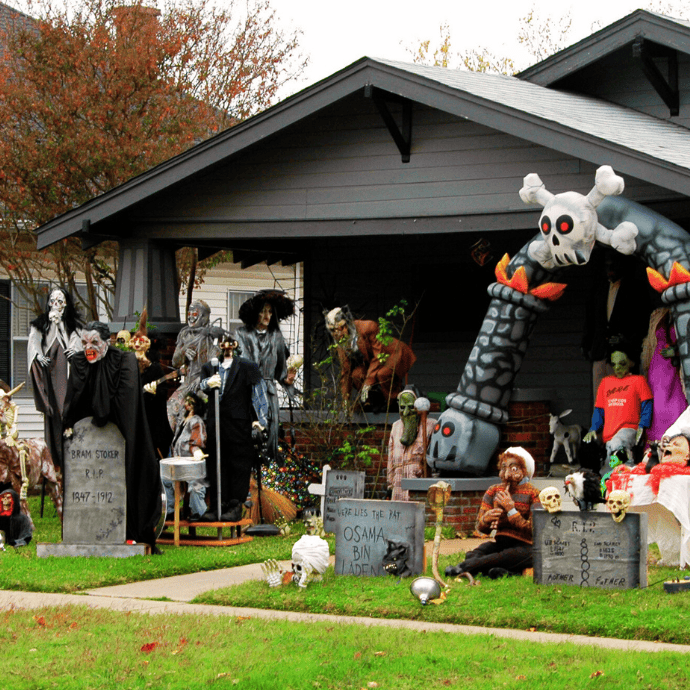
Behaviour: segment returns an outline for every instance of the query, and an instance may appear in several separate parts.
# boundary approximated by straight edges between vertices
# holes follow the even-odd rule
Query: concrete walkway
[[[244,566],[96,589],[77,594],[60,594],[0,591],[0,610],[27,609],[72,605],[94,608],[155,614],[184,614],[258,618],[299,622],[327,622],[335,624],[376,626],[408,629],[427,632],[438,631],[464,635],[475,634],[533,642],[566,643],[629,651],[648,652],[667,651],[686,654],[690,653],[690,646],[551,633],[393,619],[380,619],[318,614],[308,614],[260,609],[204,605],[187,603],[202,593],[247,581],[264,579],[260,563]],[[470,550],[480,543],[479,539],[445,540],[441,543],[441,552],[449,554]],[[426,546],[429,558],[433,544],[429,543]],[[171,601],[153,601],[153,597],[159,599],[165,598]],[[281,562],[285,568],[290,562]]]

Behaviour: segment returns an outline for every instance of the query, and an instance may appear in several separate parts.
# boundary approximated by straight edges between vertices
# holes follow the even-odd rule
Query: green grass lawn
[[[231,588],[205,593],[194,601],[201,603],[371,617],[398,618],[611,637],[690,644],[690,594],[665,594],[661,582],[678,575],[677,569],[649,566],[649,587],[643,590],[605,590],[567,586],[536,585],[527,577],[493,581],[482,578],[480,586],[472,587],[465,582],[452,583],[452,589],[444,604],[423,606],[409,593],[409,580],[398,581],[394,578],[358,578],[351,576],[335,576],[330,569],[323,583],[313,583],[304,591],[292,584],[272,590],[263,582],[249,582]],[[27,547],[0,553],[0,588],[52,592],[77,592],[98,587],[261,562],[269,558],[289,561],[292,546],[304,529],[295,529],[289,537],[264,537],[235,547],[217,548],[164,546],[162,555],[121,559],[99,558],[37,558],[35,548],[36,541],[60,541],[60,526],[51,504],[47,508],[45,517],[40,519],[37,498],[30,501],[37,528],[34,541]],[[459,555],[442,557],[440,568],[459,562]],[[335,549],[334,539],[329,537],[331,552]]]
[[[647,654],[564,644],[542,644],[489,637],[329,623],[294,623],[243,617],[129,614],[71,606],[30,612],[13,610],[1,612],[0,643],[3,650],[0,685],[3,690],[71,689],[116,690],[140,689],[193,690],[200,688],[248,688],[252,690],[300,690],[327,689],[434,690],[442,688],[572,690],[599,688],[607,690],[687,690],[689,677],[688,656],[665,652]]]

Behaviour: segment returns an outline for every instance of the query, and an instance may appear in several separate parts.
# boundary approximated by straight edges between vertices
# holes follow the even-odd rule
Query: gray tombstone
[[[335,532],[336,536],[335,573],[342,575],[377,576],[388,575],[383,568],[382,561],[388,546],[388,540],[408,542],[410,549],[408,564],[416,576],[424,572],[424,543],[425,507],[423,503],[411,502],[349,499],[340,499],[336,505],[337,519]]]
[[[629,513],[621,523],[615,523],[608,512],[595,512],[565,511],[553,514],[537,508],[533,513],[534,542],[534,582],[540,584],[565,584],[612,589],[626,589],[647,587],[647,514]]]
[[[365,473],[360,471],[330,470],[326,475],[323,522],[324,532],[336,532],[336,519],[337,515],[336,506],[338,500],[344,498],[360,499],[364,498]]]
[[[98,428],[90,423],[92,418],[87,417],[74,424],[73,435],[64,442],[63,538],[61,544],[37,544],[38,556],[78,556],[91,555],[118,556],[143,555],[146,551],[146,544],[126,544],[127,497],[125,467],[125,440],[116,426],[112,422]]]

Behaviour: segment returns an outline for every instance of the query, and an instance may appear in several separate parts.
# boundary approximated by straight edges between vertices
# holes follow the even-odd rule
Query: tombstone
[[[64,442],[63,492],[63,538],[60,544],[38,543],[37,556],[109,556],[122,557],[134,555],[144,555],[147,551],[147,544],[126,544],[127,497],[125,469],[125,440],[113,422],[99,428],[91,424],[91,417],[86,417],[75,424],[72,437]]]
[[[567,511],[551,513],[538,509],[533,511],[534,557],[534,582],[540,584],[564,584],[611,589],[627,589],[647,587],[647,515],[643,513],[628,513],[622,522],[616,524],[608,512],[593,512]]]
[[[336,532],[336,524],[337,514],[336,505],[339,499],[364,499],[365,473],[360,471],[330,470],[325,476],[325,492],[323,501],[324,509],[322,513],[324,532]]]
[[[411,551],[408,564],[415,576],[424,572],[424,543],[425,507],[424,503],[414,502],[351,499],[339,499],[335,507],[337,516],[336,531],[335,573],[341,575],[378,576],[389,576],[383,568],[382,561],[388,546],[387,540],[406,541],[410,546]]]

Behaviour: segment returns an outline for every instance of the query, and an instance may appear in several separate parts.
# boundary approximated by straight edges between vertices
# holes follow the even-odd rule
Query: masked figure
[[[414,391],[405,389],[398,397],[398,402],[400,417],[392,426],[388,446],[387,483],[392,492],[392,500],[409,501],[409,491],[401,489],[402,478],[419,478],[425,476],[427,444],[437,420],[426,417],[429,403],[426,398],[418,398]]]
[[[272,459],[277,458],[280,423],[278,394],[276,381],[280,383],[290,399],[294,399],[295,392],[294,383],[296,370],[288,367],[289,351],[279,327],[279,321],[294,315],[294,303],[284,292],[277,290],[263,290],[242,304],[238,313],[244,323],[235,333],[241,356],[253,362],[258,366],[266,385],[269,405],[267,454]]]
[[[31,541],[33,532],[33,526],[29,518],[20,512],[20,504],[18,495],[13,489],[7,489],[0,493],[0,531],[5,532],[5,543],[9,545],[17,547],[26,545]]]
[[[68,431],[79,420],[92,415],[94,425],[100,427],[111,421],[115,424],[125,439],[125,463],[127,498],[127,539],[155,545],[154,528],[161,514],[161,499],[159,466],[144,412],[143,396],[137,359],[134,354],[109,346],[110,332],[106,323],[90,322],[83,327],[82,340],[83,351],[73,357],[69,381],[64,426]]]
[[[198,393],[199,388],[201,365],[220,355],[220,350],[213,342],[222,335],[222,329],[211,327],[210,322],[210,307],[202,300],[191,302],[187,317],[187,325],[180,330],[172,360],[173,367],[178,368],[184,367],[186,371],[184,381],[167,402],[169,424],[174,432],[176,425],[185,418],[184,401],[185,397],[188,392]]]
[[[249,495],[251,471],[257,460],[257,455],[252,434],[256,423],[262,428],[266,428],[268,407],[264,381],[256,364],[248,360],[232,356],[238,342],[228,335],[222,339],[223,358],[217,370],[209,361],[202,366],[200,389],[208,395],[207,434],[207,476],[209,480],[211,503],[215,508],[202,517],[208,521],[214,521],[219,514],[221,521],[235,522],[241,518],[243,504]],[[217,427],[220,435],[221,493],[221,506],[217,506],[217,493],[218,481],[216,469],[217,457],[216,432]],[[216,425],[216,398],[218,398],[218,408],[219,426]]]
[[[45,312],[32,322],[29,335],[27,356],[30,375],[33,385],[35,408],[44,414],[44,427],[45,439],[56,467],[61,467],[63,459],[61,422],[63,417],[69,370],[69,361],[74,354],[81,350],[80,331],[82,324],[80,316],[73,303],[71,296],[61,288],[54,288],[48,295]]]
[[[337,346],[337,353],[341,368],[340,381],[341,393],[347,401],[353,388],[359,392],[359,399],[362,404],[368,404],[375,408],[387,406],[389,400],[396,398],[403,388],[406,374],[417,359],[410,347],[399,340],[392,337],[386,338],[387,342],[378,339],[379,327],[375,321],[361,320],[354,320],[348,308],[334,308],[325,314],[326,326]]]

